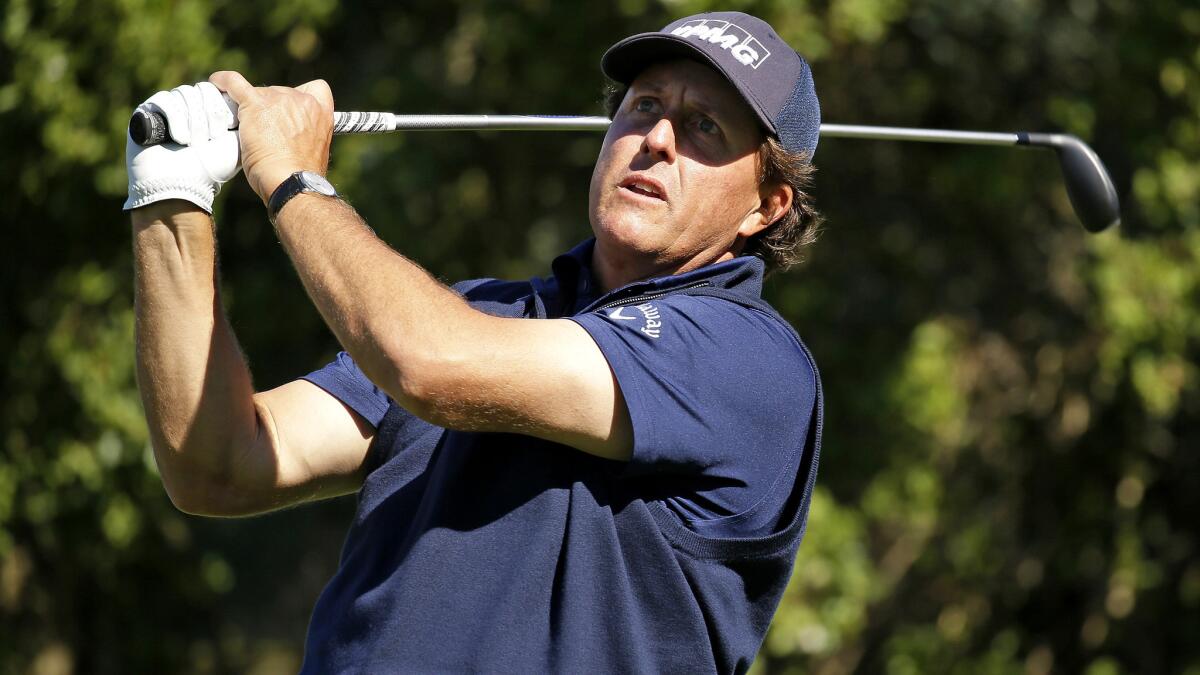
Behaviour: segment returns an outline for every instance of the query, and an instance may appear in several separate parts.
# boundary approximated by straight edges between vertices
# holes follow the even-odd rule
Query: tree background
[[[131,108],[154,91],[234,67],[261,84],[329,80],[340,108],[410,112],[599,113],[599,55],[616,39],[698,11],[733,7],[763,16],[812,62],[826,121],[965,129],[1065,131],[1087,139],[1107,162],[1123,199],[1123,227],[1094,237],[1076,225],[1053,157],[1045,152],[825,139],[817,155],[817,199],[829,222],[807,265],[768,281],[768,297],[804,335],[822,368],[829,405],[819,486],[792,582],[754,668],[762,672],[1200,673],[1200,415],[1200,7],[1191,0],[729,0],[620,0],[612,4],[449,0],[378,3],[240,0],[5,0],[0,21],[0,220],[0,354],[0,673],[287,672],[298,668],[308,614],[336,560],[354,500],[337,500],[248,520],[206,520],[177,513],[160,488],[133,379],[131,260],[123,159],[124,131]],[[600,139],[596,134],[422,133],[335,140],[330,175],[383,238],[445,279],[542,275],[553,255],[587,236],[586,187]],[[260,387],[273,387],[320,366],[338,350],[282,254],[258,200],[240,180],[226,186],[217,207],[225,300]]]

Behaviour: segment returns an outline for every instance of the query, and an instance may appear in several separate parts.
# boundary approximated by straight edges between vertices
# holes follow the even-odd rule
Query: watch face
[[[337,195],[335,188],[326,178],[314,172],[308,171],[301,172],[301,179],[307,188],[324,195],[333,197]]]

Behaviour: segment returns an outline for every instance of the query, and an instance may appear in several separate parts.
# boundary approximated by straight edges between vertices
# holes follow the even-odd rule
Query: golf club
[[[1100,158],[1087,144],[1073,135],[1023,132],[987,132],[829,124],[821,124],[821,137],[927,142],[978,145],[1035,147],[1053,149],[1058,156],[1068,195],[1077,217],[1088,231],[1097,233],[1120,223],[1119,202],[1115,188]],[[335,112],[333,134],[379,133],[409,130],[518,130],[601,131],[607,129],[611,121],[604,117],[536,115],[401,115],[384,112]],[[130,121],[130,136],[138,145],[149,146],[164,142],[167,137],[166,119],[160,114],[135,112]]]

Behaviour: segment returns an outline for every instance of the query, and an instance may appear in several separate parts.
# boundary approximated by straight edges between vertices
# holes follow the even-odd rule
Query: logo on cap
[[[731,22],[725,21],[700,19],[685,22],[671,31],[672,35],[688,38],[694,38],[707,41],[729,51],[738,62],[756,69],[770,56],[770,52],[746,30]]]

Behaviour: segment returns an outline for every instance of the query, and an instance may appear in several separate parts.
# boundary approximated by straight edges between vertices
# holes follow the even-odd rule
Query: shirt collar
[[[700,282],[755,298],[761,298],[765,267],[762,260],[753,256],[742,256],[677,275],[667,275],[633,282],[598,297],[590,267],[596,239],[592,238],[582,242],[554,260],[551,267],[560,297],[560,316],[575,314],[588,306],[617,295],[666,291]]]

